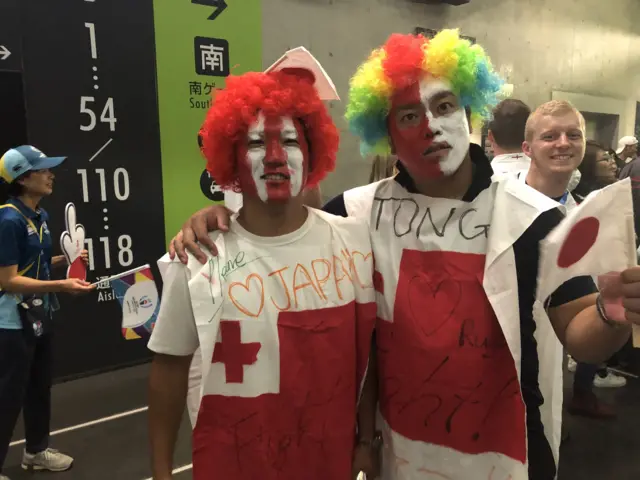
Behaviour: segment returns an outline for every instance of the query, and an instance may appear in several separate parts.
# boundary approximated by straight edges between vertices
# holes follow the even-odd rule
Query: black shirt
[[[536,341],[534,336],[536,325],[533,315],[533,307],[536,294],[539,259],[539,244],[564,217],[559,208],[543,212],[513,245],[518,282],[521,340],[521,390],[526,407],[529,469],[529,480],[553,480],[557,471],[551,448],[545,436],[539,408],[545,401],[538,384],[539,364]],[[473,181],[462,200],[468,202],[473,201],[480,193],[491,185],[492,168],[481,147],[471,143],[470,154],[474,169]],[[597,291],[592,278],[583,276],[569,280],[559,287],[548,300],[548,307],[559,306]],[[347,213],[343,193],[329,201],[323,208],[326,212],[346,217]],[[394,180],[411,193],[418,193],[409,174],[399,161],[397,165],[399,171]]]
[[[634,216],[634,224],[637,235],[640,235],[640,156],[634,160],[626,164],[622,169],[619,175],[619,179],[621,180],[629,177],[631,181]],[[636,241],[636,245],[640,245],[640,241],[637,236]]]

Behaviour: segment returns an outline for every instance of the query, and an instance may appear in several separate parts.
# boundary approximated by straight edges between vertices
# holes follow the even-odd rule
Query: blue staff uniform
[[[1,471],[19,412],[23,410],[26,438],[26,452],[36,454],[48,449],[51,405],[50,396],[52,377],[52,335],[48,333],[38,337],[23,327],[18,310],[22,295],[0,290],[0,413],[0,471]],[[13,197],[5,204],[0,206],[0,268],[17,266],[18,275],[40,280],[50,280],[52,253],[52,240],[48,225],[48,213],[40,208],[33,210],[17,198]],[[50,169],[63,162],[65,157],[48,157],[34,147],[24,146],[7,151],[0,159],[0,181],[10,184],[32,171]],[[45,307],[51,311],[56,305],[54,294],[46,294],[44,298]]]

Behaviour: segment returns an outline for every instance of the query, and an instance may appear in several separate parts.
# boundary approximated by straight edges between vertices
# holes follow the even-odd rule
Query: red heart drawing
[[[426,336],[434,335],[451,319],[461,299],[461,287],[458,281],[449,278],[443,279],[438,282],[432,283],[426,274],[417,274],[409,280],[408,297],[409,308],[415,324]]]
[[[251,273],[246,279],[244,283],[240,282],[234,282],[229,285],[228,292],[228,296],[237,309],[246,315],[254,318],[258,318],[263,310],[265,297],[264,286],[263,281],[261,276],[255,273]],[[256,312],[252,311],[235,297],[231,291],[236,287],[241,287],[241,298],[245,299],[246,303],[252,306],[256,304],[256,296],[259,295],[259,304]],[[251,290],[252,279],[256,279],[258,286],[257,291]]]

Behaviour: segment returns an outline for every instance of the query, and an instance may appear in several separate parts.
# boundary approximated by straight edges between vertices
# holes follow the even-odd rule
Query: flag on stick
[[[540,244],[540,259],[537,294],[538,300],[544,301],[562,284],[572,278],[580,276],[591,276],[598,277],[598,282],[607,313],[613,319],[620,319],[624,314],[619,286],[621,283],[619,274],[626,269],[637,265],[636,237],[633,220],[633,207],[630,180],[627,178],[588,195],[578,207],[569,212],[567,216]],[[640,345],[640,337],[634,329],[634,346]]]
[[[102,281],[109,281],[117,299],[121,304],[123,313],[122,324],[122,333],[125,339],[130,340],[145,338],[149,338],[154,327],[159,310],[160,301],[158,292],[150,266],[148,264],[112,277]]]

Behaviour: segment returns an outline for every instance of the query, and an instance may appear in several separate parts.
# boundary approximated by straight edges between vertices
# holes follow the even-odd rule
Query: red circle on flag
[[[588,217],[581,220],[572,227],[559,251],[557,263],[560,268],[567,268],[573,265],[579,261],[586,255],[596,242],[598,236],[600,224],[598,219],[594,217]]]

